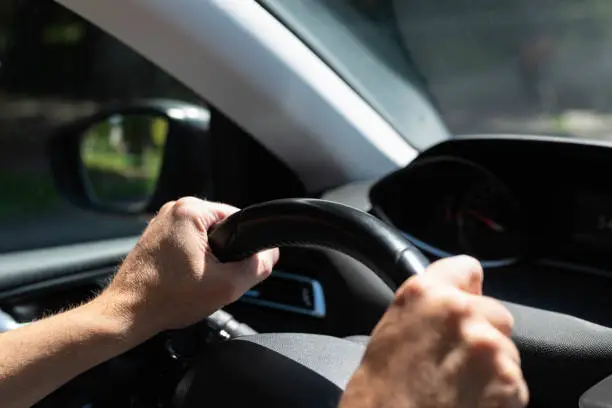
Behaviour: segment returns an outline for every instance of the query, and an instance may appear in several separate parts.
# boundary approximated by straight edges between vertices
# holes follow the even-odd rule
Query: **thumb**
[[[424,275],[426,279],[430,279],[443,284],[450,285],[468,293],[475,295],[482,295],[483,274],[483,270],[479,261],[472,257],[463,255],[440,260],[430,265],[427,269]]]

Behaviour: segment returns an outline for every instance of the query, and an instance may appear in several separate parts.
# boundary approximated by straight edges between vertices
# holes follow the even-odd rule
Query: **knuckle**
[[[479,263],[478,265],[473,267],[469,269],[468,276],[469,286],[472,287],[476,287],[476,286],[481,288],[483,283],[484,277],[483,270]]]
[[[173,208],[176,202],[174,201],[171,201],[167,202],[160,208],[159,213],[164,213]]]
[[[490,302],[484,303],[480,306],[480,310],[495,327],[502,333],[507,336],[511,334],[514,327],[514,318],[510,311],[503,306],[500,302],[493,300]]]
[[[261,261],[261,269],[262,273],[269,274],[272,272],[275,262],[273,253],[269,253],[262,257],[260,261]]]
[[[265,255],[261,255],[257,256],[257,266],[256,264],[255,269],[254,274],[262,276],[266,276],[272,272],[273,266],[272,268],[272,263],[270,257]]]
[[[529,398],[529,392],[520,368],[509,364],[503,369],[504,371],[496,377],[499,385],[498,390],[498,398],[502,404],[500,405],[503,407],[511,407],[513,408],[527,405]]]
[[[509,359],[499,358],[497,360],[498,362],[495,368],[496,375],[499,381],[505,384],[520,384],[522,380],[522,375],[517,365],[513,361],[512,363]]]
[[[459,322],[475,313],[474,308],[470,301],[469,296],[454,288],[441,285],[437,285],[435,281],[431,281],[422,276],[409,279],[398,291],[394,302],[402,304],[410,300],[414,300],[419,299],[432,316],[444,317],[451,322]]]
[[[460,328],[464,321],[470,317],[472,313],[471,308],[465,301],[459,300],[459,302],[447,303],[446,309],[446,313],[444,316],[446,329],[451,330],[454,335],[461,330]]]
[[[178,218],[183,218],[192,219],[198,217],[198,212],[197,199],[193,197],[183,197],[177,201],[173,208],[173,215]]]
[[[489,354],[497,352],[499,348],[497,339],[487,333],[485,335],[484,333],[480,336],[472,336],[467,342],[472,352],[476,354]]]
[[[421,308],[423,311],[423,317],[430,321],[431,324],[435,324],[438,328],[454,338],[461,337],[459,333],[463,323],[473,315],[473,308],[469,301],[468,297],[457,289],[444,287],[434,287],[428,291],[426,295],[421,298]]]
[[[456,319],[463,319],[473,314],[473,308],[469,301],[469,299],[461,293],[457,292],[458,293],[450,293],[445,296],[442,300],[442,305],[445,309],[450,317]]]
[[[257,257],[257,263],[251,266],[247,263],[244,267],[246,268],[245,276],[253,276],[255,282],[259,282],[268,278],[273,272],[274,265],[275,263],[273,258],[272,251],[268,251],[265,253],[260,253]]]
[[[489,355],[499,351],[500,347],[499,337],[495,335],[495,329],[487,325],[478,323],[478,324],[469,322],[464,324],[462,332],[463,341],[470,353],[477,355]]]
[[[195,197],[190,196],[186,196],[181,198],[176,201],[175,207],[190,206],[192,206],[202,201]]]
[[[459,257],[461,261],[466,264],[466,270],[469,275],[470,280],[473,282],[482,282],[484,278],[484,274],[482,266],[480,262],[476,259],[470,256],[464,255]]]
[[[500,304],[500,324],[503,332],[507,333],[511,333],[514,327],[515,323],[514,317],[507,308],[503,307],[504,306]]]
[[[258,276],[259,280],[267,279],[272,273],[273,272],[272,268],[269,268],[265,267],[259,272]]]
[[[505,386],[499,387],[496,393],[495,398],[498,408],[518,408],[526,406],[527,403],[522,400],[520,386],[507,385]]]
[[[436,310],[440,314],[446,317],[449,323],[459,323],[473,314],[473,307],[470,303],[468,297],[458,290],[452,289],[447,289],[443,290],[435,290],[430,292],[429,294],[432,310]]]
[[[428,289],[427,285],[425,281],[422,277],[413,277],[404,283],[396,293],[396,300],[403,302],[408,299],[417,298],[421,297],[425,295]]]

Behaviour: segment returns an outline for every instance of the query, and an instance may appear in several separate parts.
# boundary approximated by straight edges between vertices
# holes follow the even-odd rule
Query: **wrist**
[[[135,345],[145,341],[159,332],[146,316],[143,309],[133,296],[112,290],[107,290],[83,307],[86,313],[90,313],[98,319],[102,330],[104,330],[106,334],[126,343]]]
[[[339,404],[339,408],[376,408],[386,406],[392,406],[395,404],[388,404],[389,400],[389,389],[388,387],[389,381],[385,381],[383,376],[379,373],[372,373],[367,366],[367,362],[362,362],[347,385],[344,393]],[[400,405],[412,408],[412,404],[407,405],[405,400]]]

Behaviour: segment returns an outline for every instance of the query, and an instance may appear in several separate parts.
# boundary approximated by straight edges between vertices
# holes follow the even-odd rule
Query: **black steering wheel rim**
[[[241,260],[264,249],[286,246],[310,246],[328,248],[344,253],[363,263],[394,289],[400,286],[407,278],[423,272],[429,263],[428,259],[394,227],[367,213],[339,203],[316,199],[284,199],[251,206],[229,217],[222,222],[212,227],[209,233],[209,241],[212,252],[221,262],[231,262]]]
[[[226,407],[263,406],[270,408],[290,406],[294,408],[336,405],[351,375],[361,361],[366,345],[332,337],[310,334],[279,333],[250,335],[207,347],[200,359],[184,377],[177,389],[174,405],[184,408],[221,404]],[[398,287],[409,277],[423,272],[429,263],[426,257],[394,228],[371,215],[348,206],[333,202],[313,199],[289,199],[275,201],[249,207],[229,217],[209,230],[209,243],[213,254],[222,262],[232,262],[242,260],[262,250],[286,246],[310,246],[328,248],[347,254],[364,264],[392,288]]]

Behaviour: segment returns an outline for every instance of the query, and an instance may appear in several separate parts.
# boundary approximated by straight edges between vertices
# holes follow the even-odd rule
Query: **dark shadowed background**
[[[612,132],[612,2],[604,0],[313,0],[322,2],[338,16],[338,23],[346,25],[402,76],[410,77],[441,112],[448,127],[454,134],[477,133],[508,133],[555,134],[573,137],[609,139]],[[50,177],[44,151],[45,141],[53,127],[95,111],[100,105],[137,97],[174,98],[201,104],[205,103],[171,77],[118,41],[50,0],[5,0],[0,3],[0,252],[131,235],[141,231],[146,221],[91,214],[72,207],[59,197]]]

